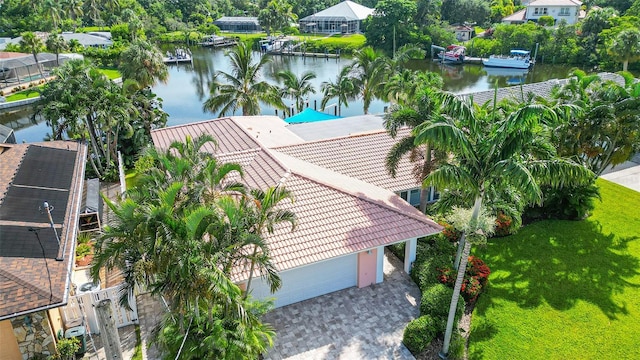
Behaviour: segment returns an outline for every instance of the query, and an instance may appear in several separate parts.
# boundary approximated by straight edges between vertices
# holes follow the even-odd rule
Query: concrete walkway
[[[622,164],[613,169],[607,171],[600,177],[613,182],[631,189],[640,192],[640,154],[637,154],[633,159]]]
[[[409,321],[419,316],[420,291],[403,269],[402,263],[392,254],[385,251],[384,282],[364,288],[350,288],[280,308],[276,309],[265,316],[264,321],[275,327],[277,333],[274,347],[265,358],[270,360],[290,359],[415,359],[401,342],[404,329]]]

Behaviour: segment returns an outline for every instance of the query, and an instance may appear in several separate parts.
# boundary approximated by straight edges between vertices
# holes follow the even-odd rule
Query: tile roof
[[[531,2],[526,6],[530,7],[535,6],[571,6],[580,7],[583,3],[577,0],[536,0]]]
[[[348,0],[339,3],[326,9],[325,9],[301,19],[301,21],[321,21],[325,18],[336,18],[348,20],[363,20],[374,13],[375,9],[370,8]]]
[[[283,147],[274,148],[278,151],[334,171],[372,184],[394,192],[415,188],[421,186],[413,175],[413,166],[408,157],[401,160],[398,167],[398,171],[395,178],[389,175],[385,166],[385,159],[392,146],[401,138],[409,135],[409,129],[403,129],[398,134],[395,140],[384,131],[377,131],[356,135],[322,140]]]
[[[233,118],[225,118],[185,126],[153,130],[152,135],[155,145],[161,149],[167,147],[171,139],[188,134],[195,137],[205,128],[217,139],[232,139],[233,146],[222,146],[223,140],[218,140],[221,146],[215,153],[221,160],[239,162],[243,167],[246,185],[262,188],[282,183],[294,194],[295,202],[281,205],[296,213],[299,222],[294,232],[284,225],[278,227],[267,238],[274,262],[280,271],[412,238],[438,233],[442,228],[390,191],[274,150],[270,150],[257,142],[252,149],[249,145],[254,138]],[[248,275],[240,271],[236,276],[236,280],[243,280]],[[223,147],[232,151],[222,151]]]
[[[66,303],[69,292],[71,269],[73,264],[78,216],[81,201],[86,151],[86,146],[71,141],[60,141],[30,144],[0,145],[0,210],[8,205],[3,203],[7,196],[14,188],[33,189],[32,196],[37,203],[44,199],[39,199],[36,188],[23,185],[14,185],[16,175],[24,165],[30,148],[53,152],[57,149],[68,150],[74,154],[74,165],[69,188],[56,190],[66,193],[67,205],[65,209],[54,209],[54,221],[61,245],[59,249],[54,235],[45,216],[42,221],[31,222],[8,220],[4,216],[0,221],[0,320],[11,318],[20,314],[33,312],[45,308],[61,306]],[[44,256],[40,256],[39,248],[33,249],[38,243],[42,243]],[[29,161],[29,166],[37,170],[38,162]],[[45,181],[44,173],[38,181]],[[60,216],[60,211],[64,211],[64,216]],[[38,211],[34,204],[34,211]],[[24,245],[29,244],[30,249]],[[60,262],[57,258],[63,258]]]
[[[570,79],[553,79],[547,81],[503,88],[498,88],[497,101],[499,102],[506,98],[518,101],[522,100],[524,95],[525,100],[529,93],[546,98],[550,98],[551,92],[555,86],[561,86],[567,83]],[[473,95],[473,101],[477,104],[482,105],[489,101],[493,101],[494,94],[495,90],[487,90],[485,91],[473,92],[458,95],[461,97],[468,98]],[[610,73],[599,73],[600,78],[604,81],[615,81],[624,86],[624,78],[618,74]]]

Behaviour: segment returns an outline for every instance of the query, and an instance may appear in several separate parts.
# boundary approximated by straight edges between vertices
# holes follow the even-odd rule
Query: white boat
[[[487,59],[482,60],[484,66],[489,67],[511,68],[522,69],[528,69],[532,64],[530,57],[530,51],[522,50],[512,50],[508,56],[502,55],[492,55]]]
[[[459,63],[463,63],[465,56],[465,52],[466,48],[464,46],[456,45],[451,45],[447,47],[446,51],[442,51],[438,54],[438,58],[439,58],[446,62]]]
[[[174,51],[174,53],[167,52],[165,57],[163,59],[164,63],[169,64],[176,63],[174,64],[189,62],[187,63],[191,63],[192,61],[191,53],[189,49],[185,50],[179,48]]]

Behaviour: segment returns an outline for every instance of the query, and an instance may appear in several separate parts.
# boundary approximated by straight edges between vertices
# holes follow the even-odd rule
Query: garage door
[[[279,307],[287,305],[346,288],[356,286],[357,268],[357,256],[354,254],[310,265],[281,272],[282,286],[275,294],[271,294],[263,279],[255,279],[253,282],[251,292],[254,297],[261,299],[270,297],[275,298],[275,306]]]

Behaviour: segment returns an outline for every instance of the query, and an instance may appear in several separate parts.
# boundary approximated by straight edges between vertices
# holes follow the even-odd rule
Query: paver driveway
[[[384,282],[364,288],[351,288],[276,309],[267,315],[264,320],[274,326],[277,334],[274,347],[265,358],[270,360],[291,359],[415,359],[401,342],[404,329],[407,323],[419,315],[419,305],[420,293],[417,287],[402,269],[402,263],[394,256],[385,250]]]

